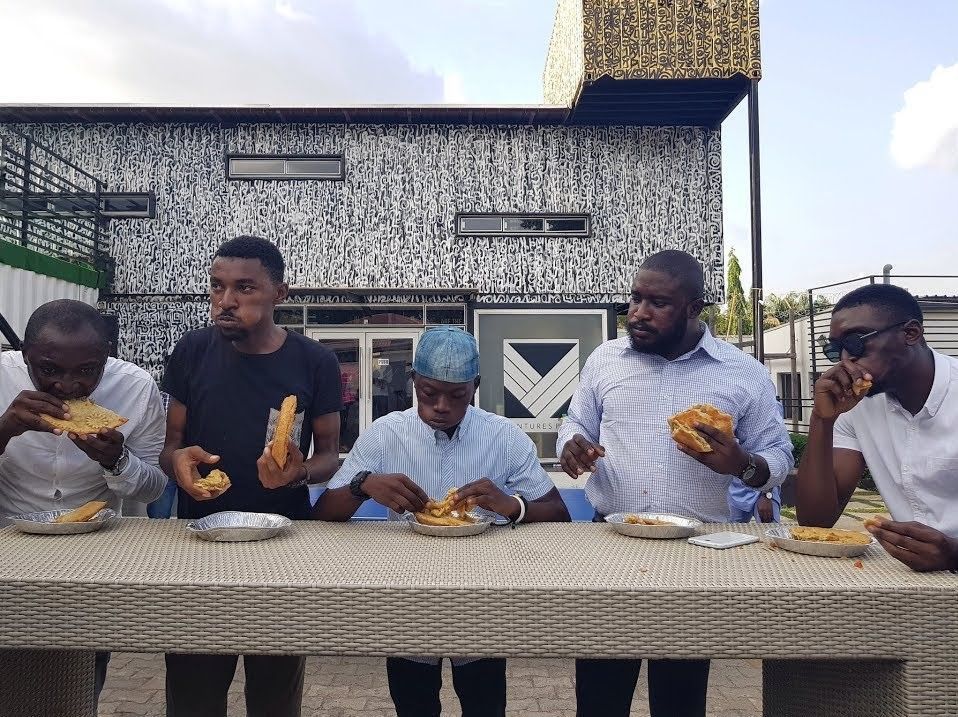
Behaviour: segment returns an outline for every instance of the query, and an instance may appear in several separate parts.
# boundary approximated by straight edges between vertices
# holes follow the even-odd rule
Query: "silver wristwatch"
[[[129,465],[130,459],[130,453],[125,445],[122,449],[121,455],[115,465],[111,468],[104,468],[104,473],[111,476],[119,476],[126,470]]]

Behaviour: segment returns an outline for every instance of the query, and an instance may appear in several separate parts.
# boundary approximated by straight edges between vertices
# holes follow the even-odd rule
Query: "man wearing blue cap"
[[[474,337],[459,328],[444,327],[427,330],[419,342],[413,364],[413,382],[418,406],[377,419],[361,436],[315,506],[313,516],[319,520],[346,521],[370,498],[389,508],[389,520],[399,519],[404,512],[419,512],[429,498],[442,499],[452,487],[457,489],[456,500],[474,499],[478,507],[499,514],[513,523],[569,520],[569,514],[556,488],[540,465],[532,441],[510,420],[471,406],[479,380],[479,355]],[[440,716],[441,657],[420,658],[388,658],[387,670],[390,692],[399,717],[436,717]],[[463,717],[504,717],[506,700],[505,660],[457,658],[452,661],[454,687],[460,699]]]

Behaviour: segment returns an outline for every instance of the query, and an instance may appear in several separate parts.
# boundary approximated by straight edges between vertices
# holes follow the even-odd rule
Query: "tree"
[[[715,326],[717,333],[736,336],[740,333],[744,335],[750,334],[752,330],[751,303],[746,297],[741,282],[741,265],[734,251],[730,249],[727,273],[727,292],[725,313],[718,315]]]
[[[764,313],[766,317],[775,317],[780,324],[787,323],[790,308],[796,319],[809,314],[809,298],[807,292],[792,291],[780,296],[773,293],[768,295],[764,302]],[[819,313],[828,309],[832,305],[827,297],[819,295],[814,298],[813,304],[815,313]]]

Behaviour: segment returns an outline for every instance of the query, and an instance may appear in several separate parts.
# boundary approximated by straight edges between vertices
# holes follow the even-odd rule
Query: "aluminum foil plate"
[[[54,535],[69,535],[93,532],[101,528],[116,516],[116,512],[109,508],[103,508],[88,521],[82,522],[58,523],[52,522],[57,518],[72,511],[74,509],[51,511],[47,511],[6,516],[18,530],[24,533]]]
[[[791,537],[790,528],[785,525],[777,525],[768,528],[765,534],[774,544],[783,549],[802,554],[821,557],[853,557],[862,555],[870,546],[874,545],[878,542],[873,536],[868,544],[847,544],[818,541],[797,540]]]
[[[423,535],[442,537],[460,537],[474,535],[484,532],[493,522],[490,516],[473,513],[469,514],[477,519],[476,523],[460,526],[435,526],[422,524],[418,522],[413,514],[407,513],[403,515],[414,531]]]
[[[275,536],[290,526],[292,522],[289,518],[276,514],[234,511],[222,511],[188,523],[186,528],[199,538],[210,541],[221,542],[243,542],[264,540]]]
[[[605,521],[610,524],[615,531],[627,536],[634,537],[658,539],[674,539],[685,538],[693,534],[703,524],[699,520],[671,514],[649,513],[616,513],[605,516]],[[626,523],[625,518],[632,515],[642,518],[667,521],[670,525],[647,525]]]

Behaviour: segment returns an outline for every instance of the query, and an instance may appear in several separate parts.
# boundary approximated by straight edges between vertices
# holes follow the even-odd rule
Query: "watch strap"
[[[362,500],[367,500],[370,496],[362,490],[362,485],[366,478],[371,475],[371,471],[361,471],[353,477],[350,483],[350,493],[356,498]]]

